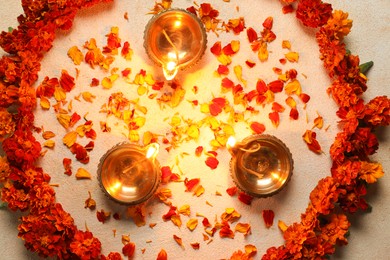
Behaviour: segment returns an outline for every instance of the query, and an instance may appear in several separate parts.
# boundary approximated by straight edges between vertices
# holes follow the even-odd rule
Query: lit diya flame
[[[286,185],[292,174],[293,166],[292,156],[289,150],[282,141],[273,136],[267,135],[254,135],[246,138],[241,142],[237,142],[234,137],[229,137],[226,146],[232,157],[230,165],[231,173],[234,182],[241,190],[255,197],[267,197],[275,194],[281,190]]]
[[[252,146],[247,149],[245,148],[246,144],[247,143],[240,143],[232,136],[230,136],[227,141],[226,145],[229,152],[232,156],[236,156],[236,155],[239,150],[246,153],[253,153],[259,151],[261,147],[260,143],[256,142],[251,145]],[[265,169],[266,171],[267,166],[265,165],[260,165],[262,166],[258,168],[259,172],[248,168],[244,165],[246,165],[244,161],[246,157],[241,155],[239,163],[238,161],[239,167],[241,167],[250,174],[254,175],[261,179],[264,175],[264,174],[260,172],[264,172]]]
[[[153,195],[159,185],[161,178],[160,168],[156,157],[159,151],[159,146],[156,142],[145,147],[141,147],[135,144],[123,143],[114,147],[103,156],[99,164],[98,173],[99,182],[102,189],[109,198],[119,203],[129,205],[133,205],[141,203],[145,201]]]
[[[190,67],[200,60],[203,55],[206,48],[207,40],[207,36],[202,22],[193,14],[182,9],[169,9],[159,13],[152,18],[147,25],[144,34],[144,46],[148,55],[152,61],[162,67],[164,76],[168,80],[174,79],[179,69],[184,69]]]

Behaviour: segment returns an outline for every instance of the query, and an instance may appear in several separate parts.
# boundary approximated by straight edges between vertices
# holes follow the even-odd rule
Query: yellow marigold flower
[[[338,38],[342,39],[344,36],[348,35],[352,26],[352,20],[348,19],[348,13],[340,10],[335,10],[332,15],[332,17],[328,20],[327,25],[327,27],[335,32],[335,36]]]
[[[361,179],[365,180],[368,183],[374,183],[380,178],[384,175],[383,169],[381,164],[377,163],[371,163],[364,161],[362,161],[360,173],[359,174]]]

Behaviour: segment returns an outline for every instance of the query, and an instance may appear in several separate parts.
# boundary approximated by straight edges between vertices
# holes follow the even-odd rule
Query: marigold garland
[[[66,30],[71,28],[73,20],[78,10],[102,2],[110,2],[110,0],[91,0],[41,1],[23,0],[22,4],[25,14],[18,17],[19,24],[18,28],[1,34],[0,45],[10,55],[0,58],[0,137],[6,157],[0,158],[0,180],[2,184],[1,198],[12,211],[27,211],[18,228],[20,237],[25,241],[26,248],[44,257],[95,259],[121,259],[117,252],[105,256],[101,255],[101,243],[91,232],[78,230],[73,219],[55,200],[55,192],[49,184],[50,176],[35,164],[40,155],[42,145],[32,136],[35,130],[33,110],[36,106],[36,93],[32,85],[37,81],[41,58],[51,47],[58,29]],[[262,259],[292,259],[305,258],[312,259],[323,258],[334,253],[336,245],[347,244],[346,235],[350,224],[345,214],[367,209],[368,205],[364,199],[367,185],[375,182],[384,174],[380,163],[371,162],[369,158],[379,147],[374,131],[378,126],[388,126],[390,122],[390,100],[385,96],[377,97],[365,104],[361,96],[366,89],[367,78],[361,71],[359,57],[346,51],[343,39],[349,32],[353,22],[348,19],[348,14],[341,11],[332,11],[331,5],[318,0],[300,0],[297,6],[296,16],[306,26],[319,28],[316,35],[320,50],[320,57],[333,82],[328,91],[339,107],[337,114],[342,120],[343,129],[336,137],[330,151],[332,161],[331,176],[321,179],[310,195],[310,202],[300,221],[285,228],[284,233],[285,244],[279,247],[270,247]],[[236,251],[230,259],[241,259],[250,258],[250,253]],[[7,108],[13,105],[17,105],[17,114],[11,114]],[[166,251],[161,251],[158,257],[166,258]],[[295,2],[284,0],[288,4]]]

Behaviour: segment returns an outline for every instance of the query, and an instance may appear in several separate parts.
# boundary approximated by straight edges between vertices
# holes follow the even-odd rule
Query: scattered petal
[[[263,210],[262,213],[263,219],[265,224],[267,228],[270,228],[273,224],[275,214],[274,213],[272,210]]]
[[[75,177],[78,179],[91,179],[91,175],[86,169],[82,168],[78,168],[77,173],[76,171]]]

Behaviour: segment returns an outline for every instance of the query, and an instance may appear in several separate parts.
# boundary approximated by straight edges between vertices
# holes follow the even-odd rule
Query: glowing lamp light
[[[98,168],[98,178],[100,186],[107,197],[115,202],[126,205],[134,205],[142,203],[148,200],[156,191],[161,181],[160,165],[156,159],[159,151],[159,146],[156,142],[144,147],[134,144],[126,143],[122,143],[115,146],[102,156]]]
[[[275,137],[270,135],[252,135],[239,142],[233,137],[229,137],[226,144],[228,150],[232,156],[230,164],[231,177],[238,188],[244,192],[254,197],[268,197],[274,195],[284,188],[292,176],[293,168],[293,161],[292,156],[288,148],[282,141]]]
[[[161,12],[152,17],[145,29],[144,34],[144,47],[149,58],[157,65],[162,67],[164,77],[168,80],[173,80],[177,74],[179,70],[183,70],[192,66],[200,60],[205,51],[207,43],[207,35],[203,23],[193,14],[183,9],[169,9]]]

